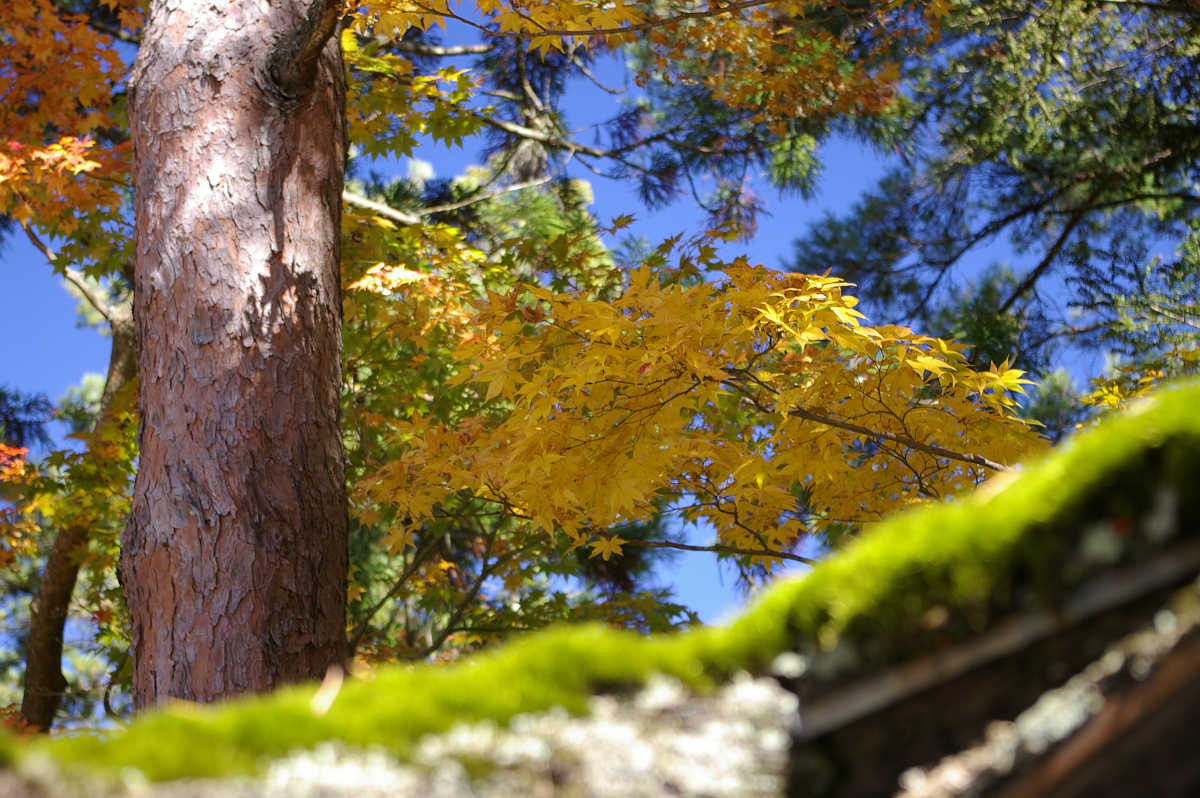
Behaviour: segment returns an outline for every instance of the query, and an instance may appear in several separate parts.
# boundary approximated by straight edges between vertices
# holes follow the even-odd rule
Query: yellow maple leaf
[[[622,545],[628,541],[618,536],[614,535],[609,537],[602,538],[591,543],[590,546],[592,550],[589,559],[601,556],[604,561],[608,561],[614,554],[618,556],[622,554]]]

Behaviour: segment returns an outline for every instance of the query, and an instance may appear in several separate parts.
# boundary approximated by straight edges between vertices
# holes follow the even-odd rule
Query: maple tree
[[[976,453],[986,451],[1010,463],[1031,444],[1010,414],[1023,381],[1017,370],[971,371],[958,347],[897,327],[860,327],[854,299],[840,292],[847,285],[832,277],[789,277],[743,266],[729,267],[721,284],[662,285],[664,274],[644,266],[631,272],[622,295],[606,303],[529,286],[481,306],[481,330],[459,345],[455,355],[466,365],[458,379],[486,384],[481,399],[511,406],[499,422],[479,414],[445,426],[419,417],[392,424],[392,433],[411,443],[401,456],[381,467],[361,486],[371,498],[396,505],[400,517],[425,518],[451,493],[462,491],[498,504],[546,533],[558,532],[606,559],[621,552],[622,538],[594,531],[657,512],[664,496],[688,499],[684,517],[709,521],[731,551],[781,557],[795,540],[835,524],[858,523],[879,517],[919,498],[948,495],[1005,466]],[[401,526],[385,541],[397,549],[410,544],[408,531]],[[953,441],[960,451],[940,447],[932,441]]]
[[[426,656],[559,618],[600,617],[649,629],[663,626],[663,595],[573,603],[544,580],[590,572],[632,548],[687,547],[655,535],[664,510],[712,522],[719,540],[706,548],[766,568],[811,534],[828,538],[914,501],[954,493],[1038,446],[1035,434],[1012,413],[1022,376],[1006,364],[974,371],[958,346],[896,326],[866,327],[836,276],[782,276],[716,257],[714,242],[744,232],[729,213],[742,199],[728,191],[713,218],[721,225],[684,244],[669,242],[631,263],[616,262],[570,181],[549,181],[555,157],[590,159],[642,180],[647,198],[672,194],[680,174],[710,164],[783,158],[811,133],[780,121],[802,108],[811,118],[880,113],[892,98],[893,65],[849,46],[819,13],[797,1],[651,7],[622,3],[480,3],[468,18],[441,2],[311,3],[229,4],[226,27],[188,7],[128,0],[33,1],[0,9],[0,70],[12,77],[3,108],[2,207],[113,331],[110,370],[82,450],[23,465],[7,449],[5,547],[16,556],[46,555],[31,622],[24,717],[48,729],[62,694],[62,627],[81,565],[87,577],[88,606],[139,706],[174,696],[202,700],[314,676],[357,652],[379,658]],[[477,81],[462,69],[422,69],[420,29],[450,21],[480,28],[520,70],[584,64],[587,49],[639,46],[643,81],[670,80],[725,108],[742,136],[698,146],[703,117],[629,139],[605,149],[568,140],[535,92],[496,109],[479,105]],[[411,208],[368,185],[342,190],[343,62],[349,142],[368,154],[408,154],[421,134],[453,142],[488,128],[503,139],[489,170],[445,188],[453,195]],[[842,9],[881,37],[937,22],[943,6],[890,4]],[[421,612],[424,642],[374,619],[386,605],[410,618],[413,597],[434,596]],[[353,489],[346,530],[342,443]],[[340,327],[346,336],[346,384],[339,396]],[[542,230],[521,217],[545,201]],[[142,432],[133,441],[134,382]],[[338,272],[349,293],[341,320]],[[355,567],[347,589],[347,535]],[[175,49],[185,29],[194,46]],[[137,233],[130,235],[130,189]]]

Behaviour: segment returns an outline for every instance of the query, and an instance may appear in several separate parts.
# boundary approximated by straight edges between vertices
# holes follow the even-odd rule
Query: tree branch
[[[987,468],[996,471],[1006,471],[1007,467],[981,455],[956,452],[936,445],[923,443],[905,435],[900,435],[880,430],[875,430],[846,421],[813,412],[801,407],[793,407],[787,411],[788,415],[804,419],[849,431],[874,439],[882,439],[937,456]]]
[[[385,204],[371,200],[361,195],[344,190],[342,196],[343,200],[351,205],[372,211],[381,216],[406,225],[415,225],[420,224],[421,220],[420,216],[395,209]]]
[[[354,631],[349,643],[347,659],[352,658],[365,635],[370,631],[370,623],[381,608],[397,596],[422,563],[427,555],[433,550],[433,546],[427,541],[413,553],[412,558],[400,576],[386,594],[369,609]]]
[[[873,429],[795,406],[786,411],[788,415],[852,432],[874,440],[884,440],[941,457],[984,467],[997,471],[1005,471],[1008,467],[977,454],[956,452],[936,445],[923,443],[909,436]],[[743,383],[749,380],[772,394],[778,394],[778,390],[762,381],[746,370],[729,368],[727,372],[730,376],[728,382],[760,412],[769,413],[772,409],[747,390]]]
[[[32,726],[42,732],[49,732],[59,708],[67,683],[62,671],[63,637],[72,594],[76,584],[82,557],[92,533],[92,518],[75,519],[60,529],[48,554],[31,607],[31,615],[26,646],[24,684],[21,709],[22,717]],[[106,428],[116,423],[117,397],[122,390],[131,389],[137,373],[136,337],[131,317],[112,324],[112,339],[109,367],[96,424],[88,442],[86,457],[90,460],[97,457],[96,442],[111,434]]]
[[[70,598],[76,584],[81,552],[91,536],[89,527],[82,524],[71,524],[59,531],[47,556],[47,562],[31,605],[30,627],[26,647],[26,657],[21,712],[23,719],[39,732],[48,733],[59,708],[68,683],[62,672],[63,633],[69,609]]]
[[[456,202],[422,208],[417,214],[401,211],[383,203],[371,200],[361,195],[348,191],[343,191],[343,200],[349,204],[374,212],[381,216],[406,225],[416,225],[421,223],[424,217],[437,213],[455,210],[479,202],[485,201],[507,193],[518,191],[544,184],[551,180],[550,175],[539,178],[507,186],[487,192],[473,195]]]
[[[113,326],[125,322],[130,316],[130,308],[113,303],[86,278],[82,273],[71,267],[62,264],[62,273],[65,279],[73,285],[90,305]],[[39,250],[52,266],[59,266],[57,254],[45,244],[26,221],[20,221],[21,226],[32,245]]]
[[[1098,4],[1129,7],[1154,11],[1164,13],[1188,16],[1200,16],[1200,4],[1195,3],[1194,0],[1189,0],[1189,7],[1173,6],[1164,3],[1142,2],[1138,0],[1095,0]]]
[[[1195,329],[1200,329],[1200,322],[1193,318],[1189,318],[1181,314],[1154,302],[1147,302],[1146,307],[1152,311],[1180,324],[1191,327]]]
[[[269,73],[277,89],[289,100],[294,100],[305,94],[311,89],[315,77],[318,59],[327,42],[333,36],[346,9],[345,0],[312,0],[304,19],[294,31],[277,42],[269,60]]]
[[[439,57],[448,57],[464,55],[485,54],[494,49],[494,45],[490,44],[440,46],[416,42],[400,41],[392,44],[397,51],[420,56]]]
[[[648,173],[648,169],[622,157],[622,153],[630,151],[660,138],[664,138],[666,134],[653,136],[623,147],[605,150],[542,132],[526,126],[503,120],[490,117],[478,113],[474,115],[483,123],[514,136],[538,142],[555,149],[565,151],[571,156],[578,155],[612,160],[635,172]]]
[[[496,531],[494,530],[487,535],[487,544],[481,559],[481,567],[480,572],[462,600],[455,609],[451,617],[436,638],[431,640],[421,654],[420,658],[424,659],[440,648],[448,638],[465,613],[467,608],[475,599],[487,579],[498,565],[506,558],[500,557],[490,565],[486,564],[495,543]]]
[[[1109,327],[1108,323],[1103,321],[1076,327],[1065,327],[1051,331],[1027,345],[1025,349],[1035,351],[1050,340],[1060,337],[1072,338],[1101,330]]]
[[[750,549],[720,544],[713,544],[705,546],[689,544],[666,540],[635,540],[626,540],[622,546],[636,546],[654,548],[664,548],[702,552],[710,552],[743,556],[756,556],[787,560],[810,564],[815,564],[816,560],[788,552],[769,549]]]
[[[140,45],[141,39],[140,35],[131,33],[115,25],[97,19],[93,16],[89,16],[86,23],[89,27],[98,32],[109,36],[119,41],[126,43]]]
[[[557,148],[601,158],[611,157],[611,151],[604,150],[564,139],[521,125],[505,120],[497,119],[480,114],[476,114],[477,118],[484,123],[503,131],[522,138],[539,142]]]
[[[1004,314],[1026,293],[1031,290],[1040,277],[1047,271],[1062,248],[1074,230],[1082,220],[1089,210],[1086,206],[1076,210],[1071,216],[1055,241],[1039,263],[1032,269],[1001,305],[997,311],[998,316]]]
[[[665,17],[656,17],[626,26],[567,29],[545,28],[527,15],[521,14],[522,18],[539,28],[535,31],[497,31],[480,23],[452,12],[417,6],[429,14],[455,19],[492,37],[519,38],[527,39],[544,36],[588,36],[635,33],[672,25],[692,19],[704,19],[734,13],[745,9],[769,5],[777,0],[742,0],[724,5],[715,6],[703,11],[681,12]]]
[[[510,185],[484,193],[471,196],[461,201],[423,208],[419,213],[422,217],[436,213],[454,210],[479,202],[494,198],[503,194],[522,190],[544,184],[551,180],[550,175],[535,179]]]
[[[625,94],[626,88],[610,87],[599,80],[585,63],[572,53],[570,57],[571,63],[598,88],[607,93],[615,95]]]

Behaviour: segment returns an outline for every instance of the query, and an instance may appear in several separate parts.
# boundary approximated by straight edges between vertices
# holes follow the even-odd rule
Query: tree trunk
[[[130,117],[135,156],[135,313],[139,345],[140,457],[130,520],[123,533],[121,571],[131,617],[134,707],[145,707],[172,698],[202,701],[316,677],[344,657],[347,556],[346,498],[339,413],[340,347],[339,229],[345,158],[344,81],[336,26],[341,0],[154,0],[130,83]]]
[[[62,672],[62,660],[65,627],[82,557],[93,531],[88,520],[75,519],[65,524],[55,537],[31,604],[31,615],[27,641],[21,715],[31,727],[41,732],[49,732],[62,701],[67,682]],[[129,303],[111,304],[98,294],[86,296],[88,301],[108,320],[111,340],[110,361],[94,427],[88,442],[86,458],[95,458],[102,438],[113,433],[111,428],[117,421],[119,395],[132,385],[136,377],[137,359],[135,330]],[[26,228],[31,240],[53,265],[59,257]],[[67,275],[74,271],[66,266]]]
[[[65,626],[71,597],[77,580],[80,555],[89,538],[90,530],[87,526],[71,525],[60,530],[56,536],[32,602],[21,709],[21,716],[32,728],[40,732],[49,732],[62,701],[67,684],[61,666]]]
[[[67,683],[61,668],[65,624],[78,574],[80,559],[93,530],[88,526],[72,522],[59,531],[50,551],[32,603],[21,712],[26,722],[39,731],[48,732],[59,709]],[[133,323],[126,306],[121,314],[114,313],[110,320],[112,342],[109,367],[93,435],[100,434],[111,424],[117,395],[136,378],[136,356]],[[89,457],[94,450],[94,443],[89,443]]]

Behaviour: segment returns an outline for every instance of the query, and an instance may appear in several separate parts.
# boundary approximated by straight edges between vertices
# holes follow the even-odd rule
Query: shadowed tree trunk
[[[140,459],[130,520],[123,534],[121,571],[132,622],[133,701],[139,709],[174,697],[201,702],[319,676],[344,657],[347,554],[346,500],[339,414],[340,348],[339,226],[345,157],[344,82],[337,29],[341,0],[153,0],[131,80],[130,117],[135,156],[135,311],[139,348]]]
[[[76,522],[69,524],[59,531],[49,553],[32,602],[21,711],[26,722],[39,731],[48,732],[60,707],[67,683],[62,671],[62,657],[65,625],[82,555],[93,531],[88,525]],[[136,355],[133,324],[128,306],[100,308],[109,321],[112,342],[109,367],[93,436],[103,434],[104,428],[113,423],[117,396],[136,379]],[[89,442],[89,457],[94,450],[95,442]]]

